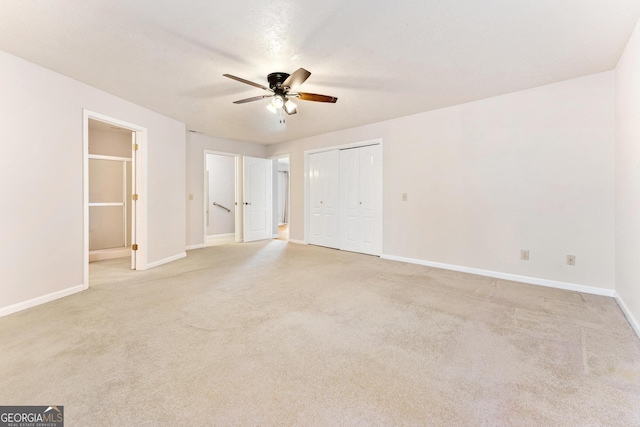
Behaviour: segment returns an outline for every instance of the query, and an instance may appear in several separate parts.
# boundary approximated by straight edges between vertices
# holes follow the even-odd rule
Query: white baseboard
[[[293,239],[289,239],[288,242],[298,244],[307,245],[307,243],[305,241]]]
[[[615,291],[612,289],[601,288],[571,283],[518,275],[468,267],[428,261],[383,254],[380,258],[391,260],[404,262],[449,270],[467,273],[530,284],[579,292],[610,297],[615,297]]]
[[[214,246],[223,244],[234,243],[235,241],[235,233],[226,233],[228,234],[212,235],[206,237],[206,246]]]
[[[154,268],[155,267],[172,262],[173,261],[183,258],[187,256],[186,252],[182,252],[182,253],[157,261],[150,263],[147,264],[146,269]]]
[[[187,251],[197,249],[204,248],[205,246],[204,242],[203,244],[199,244],[187,246],[186,249]]]
[[[279,234],[278,233],[274,233],[273,235],[272,233],[272,238],[276,239],[279,238]]]
[[[634,316],[631,311],[616,291],[615,296],[614,296],[617,302],[620,307],[635,333],[640,339],[640,322]]]
[[[15,304],[5,307],[0,308],[0,317],[1,317],[36,306],[61,298],[77,293],[85,289],[84,285],[78,285],[72,287],[34,298],[32,299]]]

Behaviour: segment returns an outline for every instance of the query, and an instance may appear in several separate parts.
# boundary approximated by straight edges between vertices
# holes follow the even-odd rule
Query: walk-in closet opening
[[[132,131],[113,125],[96,120],[89,119],[89,127],[88,165],[89,171],[89,262],[121,257],[131,256],[132,217]]]

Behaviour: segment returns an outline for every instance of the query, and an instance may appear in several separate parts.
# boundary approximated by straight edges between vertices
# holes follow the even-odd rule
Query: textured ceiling
[[[613,69],[640,15],[640,0],[424,0],[410,1],[278,0],[267,2],[256,0],[214,1],[126,0],[0,0],[0,49],[186,123],[187,128],[218,137],[269,144],[371,123]],[[273,71],[291,72],[302,66],[313,74],[298,90],[339,97],[336,105],[298,101],[298,114],[287,118],[285,125],[265,108],[268,100],[239,105],[231,104],[235,100],[263,94],[262,90],[222,77],[225,72],[267,85],[266,76]]]

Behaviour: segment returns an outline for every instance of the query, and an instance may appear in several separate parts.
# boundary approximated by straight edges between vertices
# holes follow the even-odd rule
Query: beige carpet
[[[368,256],[277,241],[211,247],[189,252],[188,258],[144,272],[129,272],[126,258],[92,263],[90,290],[0,319],[0,404],[65,405],[66,426],[313,426],[510,425],[625,426],[640,425],[640,343],[613,299],[498,280],[389,261]]]

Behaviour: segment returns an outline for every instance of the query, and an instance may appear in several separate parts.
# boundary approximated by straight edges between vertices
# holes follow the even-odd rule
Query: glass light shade
[[[297,105],[291,101],[289,100],[288,99],[284,105],[285,110],[290,114],[296,111]]]
[[[272,106],[276,108],[282,108],[284,104],[284,100],[282,96],[278,95],[275,95],[271,103]]]
[[[266,108],[270,111],[275,114],[277,111],[277,110],[271,103],[269,104],[268,104]]]

